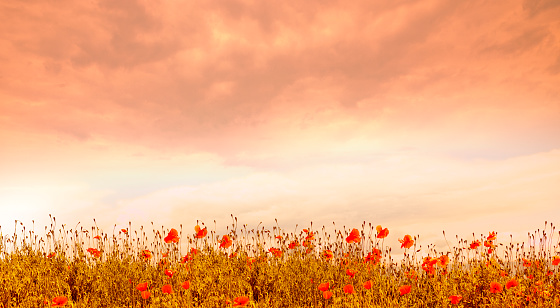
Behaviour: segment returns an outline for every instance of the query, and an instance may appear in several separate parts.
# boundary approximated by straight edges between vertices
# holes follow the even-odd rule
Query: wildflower
[[[345,286],[344,287],[343,289],[344,293],[351,294],[355,293],[353,285],[349,284]]]
[[[511,280],[507,282],[505,287],[507,288],[505,289],[509,289],[513,287],[516,287],[520,284],[514,279]]]
[[[87,251],[92,255],[95,257],[99,257],[101,256],[101,252],[98,250],[94,248],[88,248]]]
[[[299,242],[296,240],[295,240],[291,242],[288,247],[290,249],[294,249],[299,246],[300,246]]]
[[[322,254],[324,258],[328,260],[333,258],[334,256],[333,252],[330,250],[324,250]]]
[[[475,249],[481,245],[481,242],[478,240],[474,241],[470,244],[470,249]]]
[[[311,232],[313,231],[309,232],[305,239],[307,240],[305,241],[310,241],[315,240],[315,236],[313,232]]]
[[[188,290],[190,287],[190,280],[186,280],[188,281],[184,281],[181,286],[182,286],[183,289]]]
[[[438,259],[437,263],[439,266],[444,267],[448,265],[449,261],[449,257],[447,255],[443,255]]]
[[[52,252],[46,256],[48,257],[46,258],[54,258],[52,257],[56,256],[56,252]]]
[[[347,242],[350,243],[359,243],[361,240],[360,234],[358,230],[357,229],[353,229],[350,234],[346,239]]]
[[[219,240],[220,244],[220,248],[229,248],[232,244],[232,240],[226,235],[225,234],[222,238],[222,240]]]
[[[233,307],[244,307],[249,302],[249,298],[245,296],[242,296],[234,298],[234,303]]]
[[[450,300],[452,304],[457,304],[462,300],[462,296],[460,295],[453,295],[449,297],[449,301]]]
[[[195,227],[195,231],[196,233],[195,238],[204,238],[207,234],[207,229],[206,227],[202,229],[201,229],[199,225],[196,225]]]
[[[488,241],[493,241],[497,239],[497,234],[494,230],[493,232],[489,233],[489,236],[487,238]]]
[[[282,257],[282,251],[279,249],[272,247],[269,249],[269,253],[270,251],[274,256],[278,257]]]
[[[98,235],[93,237],[95,239],[96,239],[100,240],[101,238],[102,237]]]
[[[390,231],[386,228],[383,229],[381,225],[378,225],[376,228],[377,234],[377,238],[384,238],[388,236],[389,232]]]
[[[421,266],[423,270],[425,270],[427,273],[432,275],[436,273],[435,272],[434,265],[438,263],[439,259],[437,258],[435,258],[425,257]]]
[[[332,292],[327,290],[328,291],[324,291],[323,294],[323,298],[327,300],[331,298],[333,294]]]
[[[327,282],[319,284],[317,288],[319,289],[317,290],[323,291],[323,292],[328,290],[330,286],[329,283],[330,282]]]
[[[554,256],[552,260],[552,265],[556,266],[560,264],[560,257],[558,256]]]
[[[165,269],[164,274],[171,278],[173,275],[173,271],[169,270],[170,269]]]
[[[168,284],[163,286],[162,287],[162,293],[167,294],[171,294],[173,293],[172,286]]]
[[[172,228],[169,232],[167,236],[164,239],[165,243],[175,243],[179,242],[178,232],[177,230]]]
[[[122,231],[123,233],[128,234],[128,230],[126,229],[121,229],[121,233]]]
[[[411,286],[409,285],[404,285],[400,287],[399,290],[401,296],[407,294],[411,291]]]
[[[373,248],[372,252],[368,253],[369,254],[365,257],[364,262],[371,262],[375,265],[379,262],[382,256],[381,257],[381,252],[379,249]]]
[[[141,293],[141,297],[146,300],[147,299],[150,297],[151,293],[148,291],[142,291]]]
[[[142,291],[146,291],[147,289],[148,283],[146,282],[142,283],[139,283],[136,287],[137,290]]]
[[[523,262],[523,266],[526,267],[530,267],[531,265],[531,261],[525,258],[522,258]]]
[[[141,254],[142,257],[146,260],[150,259],[152,258],[152,254],[150,250],[143,250]]]
[[[493,293],[498,293],[502,292],[503,288],[501,284],[497,282],[491,282],[490,285],[490,292]]]
[[[346,273],[349,277],[350,275],[350,278],[354,278],[355,274],[355,271],[353,271],[349,269],[347,269]]]
[[[402,244],[401,247],[402,248],[410,248],[414,243],[414,241],[410,235],[405,235],[403,239],[398,239],[398,241]]]
[[[52,303],[51,307],[61,307],[65,306],[68,301],[67,297],[63,296],[57,296],[52,299]]]
[[[370,280],[366,281],[363,285],[364,288],[369,290],[369,288],[370,290],[372,286],[372,282],[373,281]]]

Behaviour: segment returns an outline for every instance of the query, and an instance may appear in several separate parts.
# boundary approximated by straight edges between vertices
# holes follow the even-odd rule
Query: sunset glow
[[[444,246],[443,232],[464,237],[493,231],[521,239],[547,222],[560,223],[560,2],[554,0],[532,1],[303,1],[93,1],[10,1],[0,4],[0,169],[0,224],[4,233],[13,231],[15,220],[41,227],[50,223],[49,213],[61,224],[91,226],[95,217],[98,226],[110,231],[115,226],[163,225],[169,228],[205,222],[209,229],[224,229],[234,214],[243,225],[273,227],[276,218],[282,227],[336,225],[352,229],[365,222],[390,228],[389,245],[400,247],[399,238],[420,233],[422,241]]]

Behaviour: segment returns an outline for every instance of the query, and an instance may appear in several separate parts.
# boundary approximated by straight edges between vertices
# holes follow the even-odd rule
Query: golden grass
[[[545,230],[529,234],[529,243],[505,244],[491,234],[470,240],[457,240],[457,244],[444,254],[430,245],[425,259],[416,254],[417,237],[410,237],[415,241],[410,248],[400,248],[401,260],[393,260],[391,249],[383,245],[387,241],[398,242],[384,230],[363,224],[359,231],[338,230],[333,234],[311,228],[296,232],[285,232],[278,227],[249,229],[245,226],[239,229],[235,218],[225,237],[202,227],[191,231],[179,229],[176,238],[168,229],[152,230],[150,238],[142,226],[138,231],[129,228],[106,233],[95,226],[90,229],[57,229],[54,217],[51,226],[42,237],[17,225],[13,236],[0,236],[0,307],[251,307],[560,307],[560,276],[558,272],[558,238],[554,238],[555,226],[545,224]],[[477,239],[481,246],[471,245]]]

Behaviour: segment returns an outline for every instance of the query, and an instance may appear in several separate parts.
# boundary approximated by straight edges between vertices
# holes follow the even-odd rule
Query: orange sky
[[[497,1],[248,1],[104,1],[4,1],[0,9],[0,226],[11,231],[14,221],[47,223],[50,212],[62,223],[90,225],[93,218],[108,229],[115,224],[146,224],[152,221],[170,228],[180,223],[194,226],[197,219],[226,226],[232,213],[243,223],[272,225],[275,217],[287,228],[308,223],[359,226],[364,221],[389,227],[395,236],[412,233],[437,242],[443,229],[463,235],[493,231],[523,236],[543,226],[545,220],[559,223],[560,181],[560,50],[560,3],[555,0]]]

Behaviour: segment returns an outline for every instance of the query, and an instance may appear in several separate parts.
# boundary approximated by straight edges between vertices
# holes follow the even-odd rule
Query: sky
[[[150,225],[189,229],[201,221],[219,232],[232,222],[231,215],[250,227],[279,225],[286,229],[320,226],[358,228],[364,222],[389,228],[388,244],[396,247],[404,234],[421,235],[422,244],[444,245],[442,231],[449,237],[467,238],[496,230],[505,242],[509,236],[522,240],[548,222],[560,223],[560,22],[560,2],[555,0],[461,1],[432,0],[422,1],[262,1],[236,0],[226,1],[138,0],[46,1],[1,1],[0,7],[0,225],[4,234],[14,231],[15,220],[38,230],[50,223],[49,214],[55,217],[58,225],[92,227],[94,217],[98,226],[109,232],[115,227]]]

